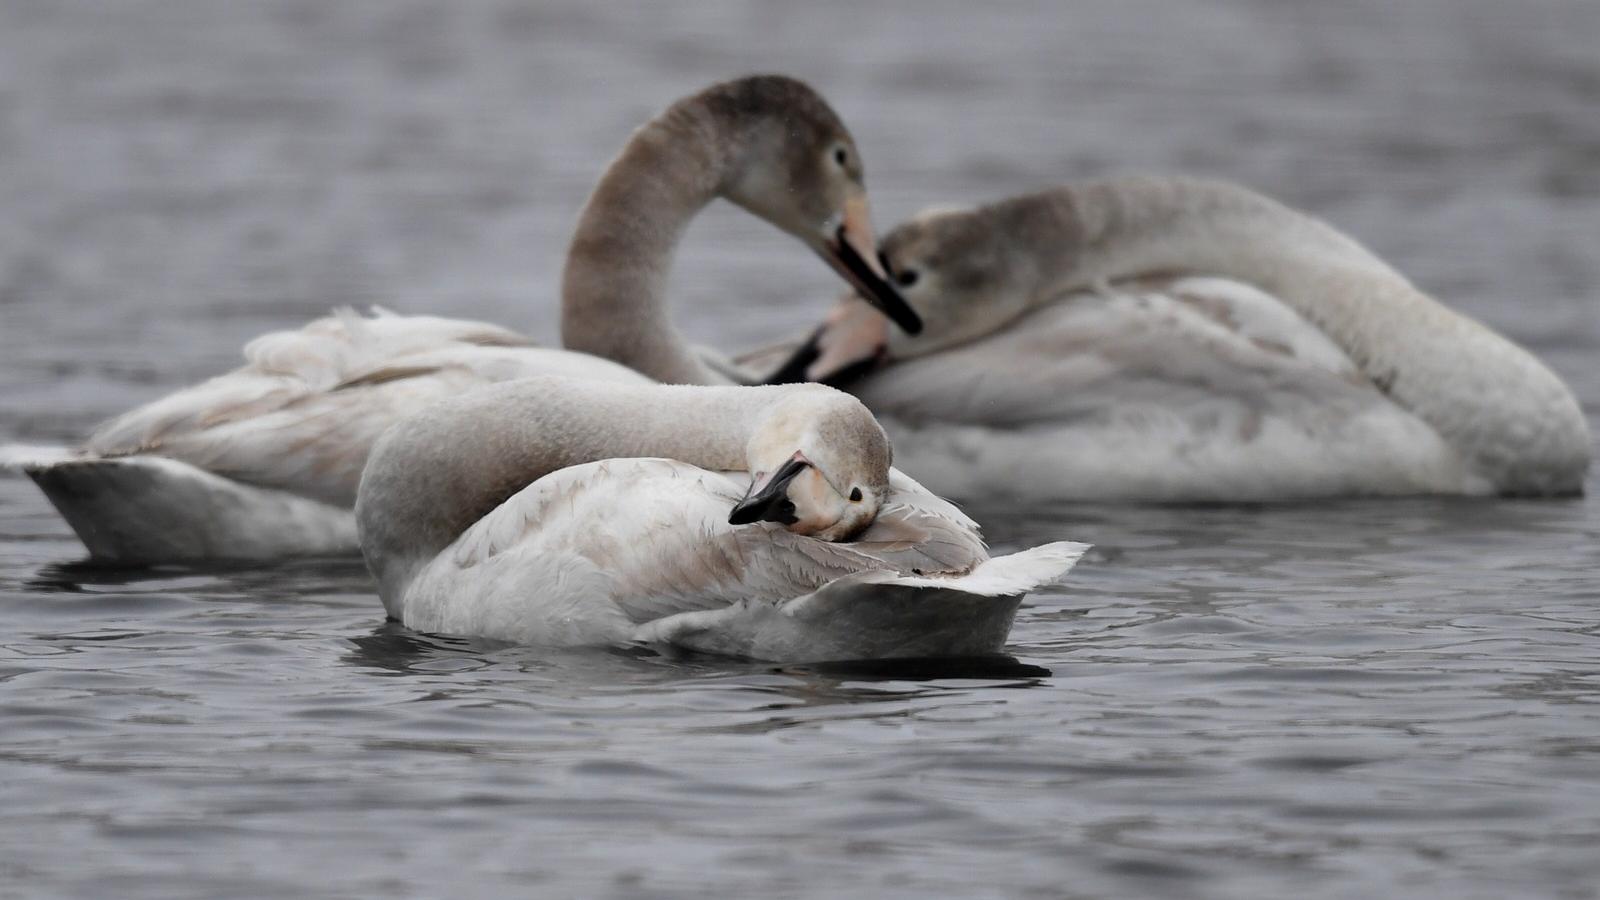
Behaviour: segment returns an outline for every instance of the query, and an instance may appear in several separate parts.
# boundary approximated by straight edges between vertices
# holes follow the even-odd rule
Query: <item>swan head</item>
[[[848,541],[872,524],[888,495],[892,452],[887,436],[870,412],[855,398],[830,388],[810,386],[791,390],[762,413],[746,446],[746,459],[753,481],[745,497],[733,508],[729,521],[735,525],[763,521],[778,522],[790,531],[829,541]]]
[[[927,211],[892,230],[881,243],[882,265],[904,299],[912,306],[926,327],[919,335],[897,332],[855,293],[844,294],[811,338],[767,382],[815,381],[842,387],[886,361],[921,355],[983,337],[1031,307],[1039,267],[1002,218],[1003,210],[984,208],[944,208]]]
[[[757,75],[714,85],[690,100],[711,114],[730,162],[719,193],[806,243],[848,282],[861,297],[909,333],[920,331],[921,321],[888,280],[880,261],[872,223],[861,155],[843,121],[819,93],[801,81],[783,76]]]

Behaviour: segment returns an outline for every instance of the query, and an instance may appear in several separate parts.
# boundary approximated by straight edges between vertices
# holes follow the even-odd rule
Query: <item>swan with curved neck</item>
[[[688,223],[714,198],[724,197],[805,242],[873,305],[911,334],[921,329],[921,322],[884,278],[872,230],[859,153],[840,119],[816,93],[798,81],[777,77],[757,77],[718,85],[678,102],[638,130],[604,174],[581,215],[568,254],[562,289],[562,336],[565,347],[618,361],[663,383],[714,384],[727,381],[707,368],[673,326],[661,298],[673,252]]]
[[[823,386],[713,387],[612,384],[540,377],[486,388],[405,419],[378,441],[362,480],[356,508],[362,547],[389,615],[414,628],[550,645],[617,644],[646,640],[779,660],[996,651],[1022,592],[1066,572],[1082,549],[1079,545],[1052,545],[1012,557],[989,560],[970,520],[890,468],[890,446],[873,416],[853,397]],[[908,612],[871,625],[884,603],[901,603]]]
[[[424,405],[489,384],[546,373],[624,382],[726,382],[694,357],[667,317],[662,295],[672,252],[687,222],[711,199],[724,196],[804,241],[859,291],[908,328],[918,327],[914,315],[882,277],[869,216],[860,155],[846,127],[821,96],[800,81],[780,76],[755,76],[717,84],[677,102],[636,132],[600,180],[580,220],[563,276],[562,330],[570,352],[536,348],[515,332],[482,323],[380,313],[371,319],[345,313],[251,342],[243,368],[133,410],[99,429],[82,450],[6,451],[0,463],[29,472],[96,557],[132,562],[214,558],[258,558],[355,550],[355,528],[349,511],[368,452],[385,428]]]
[[[1589,434],[1580,408],[1567,386],[1531,354],[1475,321],[1440,304],[1353,240],[1315,219],[1233,185],[1187,179],[1129,178],[1052,189],[970,209],[929,212],[885,238],[883,255],[906,297],[928,324],[921,337],[891,333],[880,318],[847,301],[777,377],[827,380],[838,371],[888,362],[854,387],[881,416],[915,418],[925,443],[942,414],[933,397],[910,395],[910,369],[979,372],[1022,353],[1055,372],[1054,389],[1108,397],[1095,414],[1114,417],[1119,398],[1158,410],[1148,394],[1165,379],[1175,404],[1159,414],[1191,415],[1190,425],[1158,436],[1196,447],[1205,441],[1199,416],[1226,420],[1231,407],[1249,407],[1238,434],[1210,460],[1200,450],[1161,463],[1172,477],[1100,466],[1092,495],[1222,499],[1341,493],[1463,493],[1556,494],[1580,492],[1589,457]],[[949,403],[942,415],[963,428],[990,428],[989,440],[1046,449],[1063,429],[1035,431],[985,420],[981,409]],[[1093,442],[1079,442],[1059,475],[1063,493],[1075,493],[1073,467],[1095,466]],[[1001,382],[982,398],[994,405],[1029,406]],[[1229,453],[1257,473],[1258,490],[1224,458]],[[1283,452],[1275,454],[1266,421],[1284,425]],[[1033,426],[1057,414],[1047,403],[1035,403]],[[957,442],[985,441],[970,430]]]

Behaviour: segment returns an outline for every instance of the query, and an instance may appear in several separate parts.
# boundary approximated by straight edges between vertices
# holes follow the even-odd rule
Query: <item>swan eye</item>
[[[886,255],[880,250],[878,257],[884,272],[888,274],[893,280],[903,287],[910,287],[918,281],[919,273],[915,268],[907,268],[897,272]]]
[[[849,498],[853,502],[860,502],[863,498],[862,490],[858,487],[854,487],[851,492]]]
[[[849,159],[848,151],[842,147],[838,147],[834,150],[833,157],[836,163],[841,167],[846,166]]]

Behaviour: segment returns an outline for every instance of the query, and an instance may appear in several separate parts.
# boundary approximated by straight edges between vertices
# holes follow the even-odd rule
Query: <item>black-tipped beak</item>
[[[810,366],[820,357],[821,351],[819,345],[824,328],[818,328],[803,342],[779,368],[765,378],[763,383],[768,385],[802,383],[808,380],[807,373]]]
[[[734,525],[743,525],[761,521],[775,522],[787,525],[798,521],[793,502],[787,497],[786,486],[810,464],[797,456],[784,463],[757,492],[753,483],[751,490],[732,510],[728,523]]]
[[[875,270],[848,239],[845,228],[841,225],[833,240],[825,244],[824,257],[857,291],[860,295],[908,334],[915,335],[922,331],[923,325],[920,317],[883,275]]]
[[[762,383],[771,385],[801,383],[809,381],[808,370],[821,356],[820,342],[825,328],[819,328],[808,337],[779,368],[765,378]],[[876,355],[856,361],[823,375],[817,382],[846,392],[859,381],[879,368],[885,359],[881,351]]]

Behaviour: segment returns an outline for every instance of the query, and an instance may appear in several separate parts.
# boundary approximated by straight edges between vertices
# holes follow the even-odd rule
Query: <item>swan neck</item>
[[[429,409],[398,424],[382,437],[369,459],[358,493],[356,513],[362,548],[386,604],[396,602],[415,573],[473,525],[527,485],[559,469],[614,458],[663,457],[718,471],[745,470],[747,444],[771,404],[798,390],[821,390],[814,386],[726,387],[627,385],[538,377],[490,386]]]
[[[568,254],[562,284],[562,340],[567,348],[611,359],[667,384],[717,384],[725,381],[703,364],[671,321],[665,300],[665,289],[676,248],[689,222],[719,193],[735,157],[732,141],[714,117],[692,105],[678,104],[639,129],[601,177],[580,216]]]

